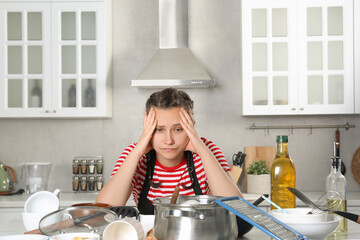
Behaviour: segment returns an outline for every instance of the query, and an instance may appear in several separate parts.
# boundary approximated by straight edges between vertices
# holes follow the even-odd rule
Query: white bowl
[[[0,240],[47,240],[50,238],[47,236],[36,234],[23,234],[21,235],[16,235],[0,236]]]
[[[284,223],[295,230],[300,233],[304,235],[310,239],[324,239],[332,233],[339,225],[342,219],[342,217],[335,215],[330,215],[328,216],[329,220],[324,222],[306,223],[307,222],[299,223]]]
[[[64,234],[59,234],[51,237],[51,240],[72,240],[77,237],[79,238],[77,239],[97,240],[99,240],[101,236],[95,233],[66,233]]]
[[[319,222],[323,222],[327,220],[328,213],[326,212],[317,213],[311,214],[307,214],[313,209],[309,208],[287,208],[283,210],[287,212],[287,213],[288,214],[284,213],[278,209],[274,210],[271,211],[272,216],[285,223],[293,223],[312,222],[310,223]]]
[[[23,219],[23,223],[26,230],[28,231],[36,229],[40,228],[39,227],[39,223],[42,218],[47,214],[45,213],[29,213],[23,212],[22,215]]]
[[[271,210],[272,217],[273,216],[291,228],[305,236],[310,239],[324,239],[329,235],[337,228],[339,224],[342,219],[342,217],[324,212],[317,214],[307,214],[312,208],[291,208],[289,209],[284,209],[288,214],[283,213],[279,210]]]

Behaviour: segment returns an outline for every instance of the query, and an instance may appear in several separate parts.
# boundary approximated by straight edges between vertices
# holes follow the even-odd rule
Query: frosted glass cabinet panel
[[[111,0],[97,1],[64,2],[60,1],[11,1],[0,0],[0,29],[4,29],[0,34],[0,117],[106,117],[111,116],[111,91],[109,87],[111,79],[106,75],[106,69],[110,69],[111,59],[111,43],[108,47],[104,44],[111,38],[111,17],[105,18],[105,11],[111,11]]]
[[[352,32],[353,20],[353,0],[243,0],[242,5],[242,29],[243,79],[243,115],[282,115],[305,114],[337,114],[354,113],[353,76],[353,63],[352,59],[353,51],[353,36]]]

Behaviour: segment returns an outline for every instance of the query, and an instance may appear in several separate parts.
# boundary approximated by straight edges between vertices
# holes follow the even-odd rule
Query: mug
[[[24,208],[24,212],[27,213],[41,213],[45,214],[58,210],[60,205],[59,200],[60,189],[56,189],[54,192],[44,191],[37,192],[33,194],[26,200]]]
[[[143,240],[145,235],[142,227],[139,221],[134,218],[130,218],[126,217],[122,219],[115,221],[109,224],[105,229],[103,233],[103,240],[119,240],[117,239],[126,240]]]

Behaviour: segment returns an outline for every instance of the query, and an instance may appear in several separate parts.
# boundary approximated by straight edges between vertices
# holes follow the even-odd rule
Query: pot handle
[[[194,211],[188,211],[177,209],[172,209],[174,210],[169,210],[169,212],[167,215],[165,211],[162,213],[162,217],[164,218],[173,217],[188,217],[196,219],[203,220],[205,219],[205,215],[202,213]]]
[[[15,173],[13,169],[14,168],[12,168],[8,166],[4,166],[4,169],[7,169],[9,171],[12,178],[12,181],[15,182],[16,182],[16,178]]]

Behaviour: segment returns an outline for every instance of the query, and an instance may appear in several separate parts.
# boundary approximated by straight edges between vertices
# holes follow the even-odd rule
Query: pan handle
[[[175,217],[187,217],[196,219],[203,220],[205,219],[205,215],[202,213],[195,211],[189,211],[177,209],[171,209],[173,210],[169,210],[168,215],[165,211],[162,213],[162,217],[164,218]]]

